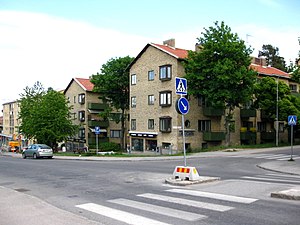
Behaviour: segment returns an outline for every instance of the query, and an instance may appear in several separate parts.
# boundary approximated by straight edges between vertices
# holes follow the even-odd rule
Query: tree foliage
[[[283,71],[287,71],[286,64],[286,63],[283,57],[279,56],[279,48],[277,47],[273,47],[272,45],[268,44],[262,46],[262,50],[260,51],[259,52],[258,57],[264,56],[266,59],[267,65],[274,67]]]
[[[68,107],[68,103],[63,94],[50,88],[46,92],[40,82],[36,82],[32,88],[28,87],[28,86],[24,89],[24,93],[20,94],[21,98],[19,102],[20,104],[20,109],[19,118],[21,119],[20,132],[24,134],[27,138],[31,139],[35,139],[39,143],[44,143],[52,147],[56,146],[57,142],[61,142],[78,131],[78,127],[72,123],[72,121],[70,118],[70,108]]]
[[[214,107],[220,107],[227,109],[225,129],[227,134],[229,137],[229,122],[232,116],[235,107],[239,107],[243,104],[248,103],[252,98],[254,84],[257,73],[249,68],[251,60],[249,55],[252,53],[252,49],[246,47],[244,41],[239,38],[237,34],[232,33],[230,28],[223,21],[219,26],[219,22],[215,22],[215,26],[209,28],[202,32],[202,36],[198,38],[198,43],[201,47],[201,51],[189,51],[185,65],[186,75],[189,85],[189,94],[204,96],[207,102]],[[227,144],[229,144],[229,138],[227,138]]]
[[[125,113],[129,108],[129,73],[126,69],[133,59],[132,57],[126,56],[127,57],[111,58],[107,63],[102,65],[100,71],[101,72],[91,76],[91,81],[94,85],[94,91],[100,94],[100,98],[105,102],[109,104],[109,107],[106,111],[106,115],[117,122],[121,121],[122,133],[122,149],[124,149],[125,143],[125,125],[126,117]],[[114,110],[121,111],[121,117],[115,117]]]
[[[256,83],[255,88],[255,107],[261,109],[267,118],[269,118],[269,121],[274,121],[276,118],[277,96],[277,80],[271,77],[265,77],[260,79],[260,81]],[[300,115],[300,98],[295,96],[290,93],[290,87],[283,82],[278,79],[278,106],[279,116],[278,120],[285,121],[287,120],[288,115]]]

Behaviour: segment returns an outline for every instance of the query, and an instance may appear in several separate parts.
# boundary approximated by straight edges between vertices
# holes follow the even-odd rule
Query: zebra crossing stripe
[[[201,219],[207,218],[207,216],[184,211],[165,207],[157,206],[158,205],[149,204],[131,200],[120,198],[118,199],[108,200],[108,202],[111,202],[117,204],[122,205],[149,212],[167,216],[185,220],[188,221],[193,221]]]
[[[287,180],[279,179],[268,178],[258,177],[254,177],[244,176],[240,178],[254,180],[272,181],[283,182],[287,182],[291,183],[300,184],[300,181]]]
[[[206,203],[198,201],[191,200],[173,197],[161,195],[154,194],[148,193],[143,194],[137,195],[137,196],[155,200],[165,201],[170,203],[174,203],[184,205],[190,206],[198,208],[202,208],[211,210],[216,211],[222,212],[234,209],[233,207],[216,204],[210,203]]]
[[[276,159],[281,161],[288,160],[292,157],[290,155],[288,156],[284,157],[286,158]],[[293,155],[293,159],[299,159],[300,157],[300,156],[296,155]]]
[[[140,224],[147,225],[169,225],[168,223],[164,223],[159,221],[140,216],[130,213],[115,209],[96,204],[92,203],[88,203],[86,204],[76,205],[76,207],[102,215],[123,222],[134,225],[142,225]]]
[[[276,155],[272,155],[268,157],[265,157],[265,159],[277,159],[288,156],[285,154],[274,154]]]
[[[189,195],[200,197],[203,197],[215,199],[222,200],[239,203],[249,204],[254,202],[258,200],[258,199],[242,197],[229,195],[221,194],[206,192],[192,190],[178,189],[171,189],[166,191],[175,193],[179,193]]]

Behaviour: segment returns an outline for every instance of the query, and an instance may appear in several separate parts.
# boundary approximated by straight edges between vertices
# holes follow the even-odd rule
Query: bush
[[[100,143],[99,147],[99,151],[104,152],[109,152],[113,151],[116,152],[120,152],[121,150],[120,145],[112,142],[103,142],[105,143]]]

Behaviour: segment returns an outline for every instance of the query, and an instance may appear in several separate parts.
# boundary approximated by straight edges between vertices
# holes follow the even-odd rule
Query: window
[[[148,71],[148,80],[150,81],[154,80],[154,75],[155,77],[154,70],[150,70],[152,71]]]
[[[110,130],[110,137],[113,138],[121,138],[121,130]]]
[[[160,126],[159,128],[161,132],[171,132],[171,122],[172,118],[170,117],[161,117],[160,120],[159,126]]]
[[[266,130],[266,122],[258,122],[257,125],[257,131],[260,132],[265,132]]]
[[[163,91],[165,92],[160,92],[160,106],[171,106],[172,92],[170,91]]]
[[[199,95],[197,96],[198,102],[198,106],[205,106],[205,97],[201,95]]]
[[[198,120],[198,131],[202,131],[200,132],[206,131],[210,131],[211,129],[211,121],[209,120]]]
[[[154,119],[148,119],[148,129],[154,129]]]
[[[291,92],[297,92],[297,85],[293,84],[291,84],[289,85]]]
[[[79,131],[79,137],[80,139],[84,139],[85,137],[85,128],[80,128]]]
[[[85,103],[85,94],[83,93],[84,94],[79,94],[78,97],[78,103],[83,104]]]
[[[73,99],[74,103],[76,103],[76,97],[75,95]]]
[[[131,77],[131,85],[135,85],[137,81],[136,78],[136,74],[132,74]]]
[[[131,119],[131,130],[136,130],[136,119]]]
[[[171,65],[163,65],[165,66],[160,66],[159,69],[159,76],[160,80],[170,80],[171,78],[171,69],[172,69]]]
[[[282,122],[280,122],[278,123],[279,127],[278,131],[282,133],[284,132],[284,123]]]
[[[148,95],[148,105],[154,105],[154,95]]]
[[[131,98],[131,106],[132,108],[136,108],[136,97],[134,96],[132,97]]]
[[[84,120],[85,122],[85,111],[79,111],[78,113],[78,117],[79,121],[83,122]]]

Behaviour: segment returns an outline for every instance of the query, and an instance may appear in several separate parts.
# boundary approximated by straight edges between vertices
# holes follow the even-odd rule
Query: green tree
[[[286,64],[286,63],[283,57],[279,56],[279,48],[277,47],[273,47],[272,45],[268,44],[262,46],[262,50],[260,51],[259,52],[258,57],[265,56],[266,58],[267,65],[274,67],[283,71],[287,71]]]
[[[189,93],[195,96],[202,95],[211,106],[226,109],[225,121],[226,137],[226,144],[229,145],[230,141],[230,122],[232,118],[235,107],[239,107],[243,104],[247,103],[252,100],[253,89],[257,73],[250,69],[250,55],[253,49],[247,48],[243,40],[239,39],[238,35],[231,32],[231,29],[223,21],[219,26],[218,22],[215,22],[215,26],[207,29],[202,33],[202,37],[198,37],[198,43],[201,47],[201,51],[189,51],[187,59],[185,63],[186,77],[189,84]]]
[[[282,121],[286,121],[288,116],[293,114],[296,115],[300,115],[300,99],[290,93],[290,87],[283,82],[272,77],[264,77],[259,80],[256,84],[254,94],[255,92],[255,107],[260,109],[264,112],[266,117],[271,121],[277,120],[276,119],[277,95],[277,81],[278,83],[278,112],[279,117],[278,120]]]
[[[78,126],[73,125],[70,115],[70,108],[68,107],[68,103],[63,93],[57,92],[50,88],[46,92],[41,83],[37,81],[32,88],[28,87],[28,86],[24,89],[24,93],[21,94],[20,105],[20,111],[19,118],[21,119],[20,132],[24,134],[27,138],[31,139],[35,139],[39,143],[44,143],[52,147],[56,147],[57,143],[62,141],[69,137],[78,132]]]
[[[134,58],[127,56],[126,57],[112,58],[107,63],[102,65],[101,72],[91,76],[91,81],[94,85],[94,91],[100,94],[100,98],[105,102],[109,104],[109,107],[102,116],[108,117],[118,123],[121,122],[122,135],[121,136],[121,148],[124,149],[126,143],[125,134],[126,124],[125,124],[127,116],[126,117],[126,112],[129,108],[129,71],[125,70]],[[116,116],[115,110],[120,111],[120,116]]]

